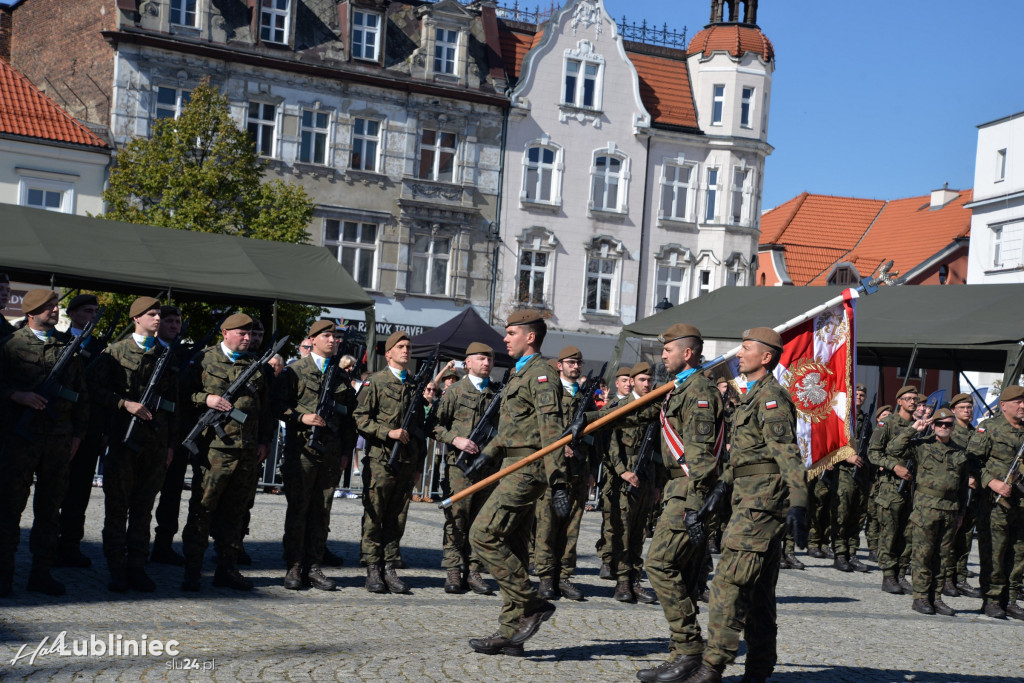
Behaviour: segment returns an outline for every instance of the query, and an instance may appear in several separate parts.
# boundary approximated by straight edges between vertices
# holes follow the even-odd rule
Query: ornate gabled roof
[[[769,39],[756,26],[734,23],[710,24],[695,35],[689,44],[687,51],[688,56],[702,53],[708,56],[715,52],[723,51],[738,59],[748,52],[757,53],[766,63],[774,60],[774,49]]]

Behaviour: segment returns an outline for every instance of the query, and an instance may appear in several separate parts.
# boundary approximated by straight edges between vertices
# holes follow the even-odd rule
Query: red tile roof
[[[761,56],[764,60],[769,62],[774,59],[774,48],[769,39],[756,27],[737,24],[715,24],[707,27],[697,33],[690,42],[687,51],[688,55],[703,53],[707,55],[717,51],[726,51],[734,57],[739,58],[749,51]]]
[[[106,148],[107,144],[66,112],[6,62],[0,58],[0,134],[16,135],[66,143]]]
[[[641,98],[654,123],[699,129],[686,61],[679,59],[629,52],[628,56],[638,71]]]
[[[503,22],[499,22],[499,40],[506,71],[511,81],[514,82],[518,80],[523,60],[526,54],[539,39],[543,32],[534,33],[512,29]]]

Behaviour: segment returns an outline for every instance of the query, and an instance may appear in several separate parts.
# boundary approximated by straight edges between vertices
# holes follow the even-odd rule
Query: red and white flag
[[[855,330],[855,310],[856,290],[846,289],[841,303],[782,333],[784,349],[774,373],[779,382],[788,389],[797,410],[797,439],[805,464],[811,475],[818,474],[827,467],[854,454],[853,420],[856,355]]]

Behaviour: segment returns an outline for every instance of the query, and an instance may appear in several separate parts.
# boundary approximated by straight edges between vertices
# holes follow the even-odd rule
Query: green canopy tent
[[[373,335],[373,300],[327,250],[309,245],[299,245],[120,222],[4,204],[0,210],[0,269],[14,279],[56,287],[86,288],[125,293],[167,292],[176,299],[258,304],[285,302],[366,310],[368,335]]]
[[[1004,385],[1016,381],[1024,355],[1024,285],[968,285],[880,287],[876,293],[859,297],[857,305],[857,349],[859,364],[879,366],[908,366],[912,355],[916,353],[915,366],[933,369],[972,370],[1004,373]],[[744,329],[759,325],[776,326],[840,294],[844,287],[724,287],[627,326],[621,332],[611,366],[616,367],[628,337],[654,338],[677,321],[697,325],[705,339],[739,343]]]

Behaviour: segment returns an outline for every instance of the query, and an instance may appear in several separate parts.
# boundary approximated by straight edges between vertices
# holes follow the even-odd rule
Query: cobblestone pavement
[[[256,564],[244,571],[258,586],[250,595],[212,587],[212,548],[199,595],[180,592],[181,569],[153,564],[148,570],[160,586],[156,594],[109,594],[101,550],[102,490],[94,489],[84,550],[94,561],[93,569],[57,569],[54,574],[68,585],[68,595],[58,599],[27,592],[29,509],[23,517],[14,596],[0,601],[0,679],[199,680],[632,681],[637,670],[663,661],[668,631],[659,606],[617,604],[611,599],[614,583],[597,579],[598,561],[593,549],[600,525],[600,513],[586,513],[580,538],[579,583],[588,596],[584,603],[559,601],[557,613],[527,645],[525,658],[479,656],[470,650],[466,639],[494,632],[501,600],[497,596],[445,595],[443,573],[439,568],[442,514],[434,505],[412,504],[403,552],[409,568],[400,574],[411,584],[412,595],[370,595],[363,588],[365,574],[358,564],[359,500],[335,500],[330,547],[345,558],[345,567],[327,571],[342,587],[335,593],[284,590],[280,540],[285,506],[283,495],[258,494],[247,548]],[[881,573],[840,574],[825,561],[806,558],[807,571],[783,571],[779,584],[779,661],[775,681],[1004,681],[1024,677],[1021,654],[1024,622],[992,620],[979,615],[980,599],[946,599],[959,613],[955,618],[926,617],[910,611],[910,597],[880,592]],[[28,656],[45,637],[48,646],[63,631],[69,648],[90,639],[178,640],[178,656],[61,656],[56,653],[11,662],[23,645]],[[742,677],[742,651],[739,662],[727,670],[727,681]]]

